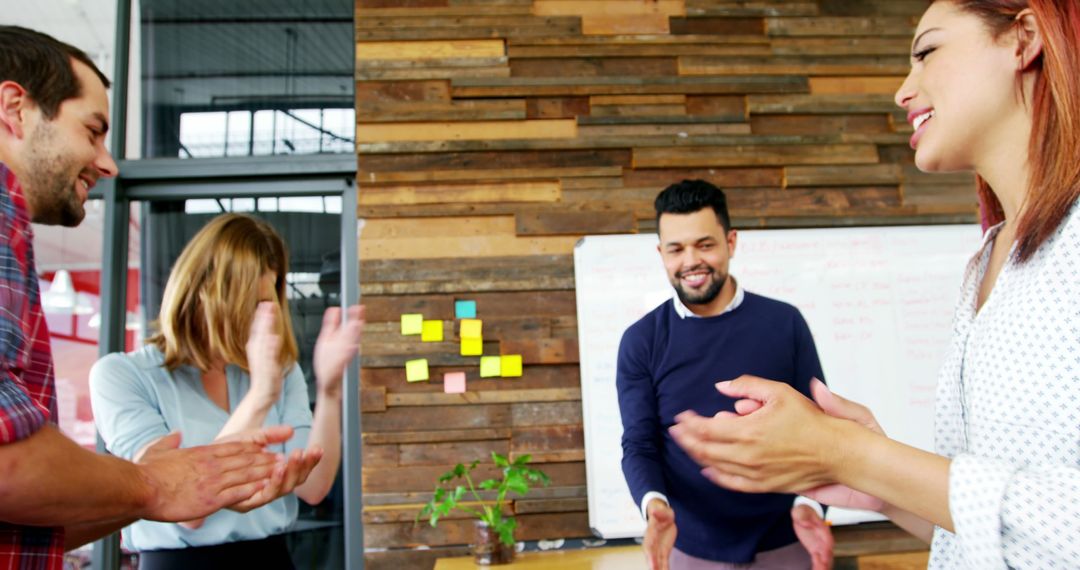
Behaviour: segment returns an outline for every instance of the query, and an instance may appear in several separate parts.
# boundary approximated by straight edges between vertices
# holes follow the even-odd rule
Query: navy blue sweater
[[[737,563],[751,562],[757,552],[775,549],[796,542],[790,516],[793,494],[746,494],[723,489],[700,475],[701,468],[672,439],[668,432],[677,414],[689,409],[708,417],[722,410],[734,411],[734,400],[718,393],[713,384],[747,374],[789,383],[808,396],[811,378],[824,379],[811,332],[799,311],[791,305],[747,292],[742,303],[733,311],[714,317],[681,319],[675,311],[672,301],[665,302],[628,328],[620,343],[617,370],[617,389],[623,425],[623,471],[635,502],[639,505],[647,491],[665,493],[675,513],[678,531],[675,547],[688,555],[710,560]]]

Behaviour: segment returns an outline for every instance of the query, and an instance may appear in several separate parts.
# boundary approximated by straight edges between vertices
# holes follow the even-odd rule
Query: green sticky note
[[[415,360],[410,360],[405,362],[406,372],[406,378],[408,382],[412,382],[425,381],[429,380],[429,372],[427,359],[417,359]]]
[[[501,358],[498,356],[482,356],[480,363],[480,377],[484,378],[493,377],[497,377],[501,375]]]
[[[401,314],[401,335],[414,335],[421,334],[422,330],[423,316],[422,314]]]
[[[501,358],[501,368],[500,373],[502,377],[518,377],[522,376],[522,355],[503,355]]]
[[[483,354],[483,340],[480,338],[463,338],[461,341],[461,349],[460,354],[463,356],[479,356]]]
[[[422,323],[421,340],[424,342],[439,342],[443,341],[443,320],[423,320]]]
[[[463,339],[477,339],[482,338],[482,321],[477,319],[461,319],[460,324],[459,337]]]

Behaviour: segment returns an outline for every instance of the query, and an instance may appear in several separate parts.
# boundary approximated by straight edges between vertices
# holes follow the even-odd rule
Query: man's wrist
[[[658,500],[665,505],[669,504],[666,496],[658,491],[648,491],[643,497],[640,506],[639,505],[643,519],[648,520],[648,514],[649,506],[654,500]]]
[[[130,488],[135,501],[136,510],[135,514],[138,519],[153,519],[153,515],[156,511],[159,500],[159,488],[156,480],[145,466],[124,461],[134,471],[133,476],[128,478],[131,482]]]

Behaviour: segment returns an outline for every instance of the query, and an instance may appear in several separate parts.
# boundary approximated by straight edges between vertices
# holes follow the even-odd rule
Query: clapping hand
[[[279,398],[283,387],[283,372],[280,356],[282,341],[278,325],[279,309],[275,303],[264,301],[259,303],[254,314],[246,347],[246,352],[252,392],[266,398],[272,402]]]
[[[263,487],[251,497],[229,507],[230,510],[245,513],[268,503],[292,492],[298,486],[304,483],[311,472],[322,457],[323,451],[316,447],[304,451],[294,450],[290,455],[287,460],[279,461],[269,479]]]
[[[677,534],[677,527],[675,523],[675,514],[668,504],[658,499],[652,499],[647,506],[648,522],[643,541],[643,546],[646,556],[649,570],[668,570],[670,557]]]
[[[275,454],[264,451],[266,446],[285,442],[292,437],[293,429],[287,426],[274,426],[231,438],[226,442],[183,449],[179,449],[181,438],[178,431],[161,437],[144,447],[135,458],[152,493],[145,512],[140,517],[151,520],[172,522],[197,520],[230,505],[249,500],[264,488],[274,472],[276,459]]]
[[[340,396],[342,379],[345,367],[358,353],[364,319],[363,306],[355,305],[347,308],[346,321],[342,323],[342,312],[340,307],[330,307],[325,311],[322,326],[314,350],[313,363],[316,380],[320,396]]]

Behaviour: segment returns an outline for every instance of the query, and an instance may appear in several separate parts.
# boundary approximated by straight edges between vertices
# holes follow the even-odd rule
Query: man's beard
[[[685,305],[706,305],[714,301],[721,291],[728,278],[728,275],[719,273],[716,269],[709,267],[710,274],[713,278],[711,284],[703,291],[696,293],[686,291],[682,286],[681,277],[684,272],[677,272],[675,278],[675,282],[672,284],[681,302]],[[696,270],[697,268],[687,271],[687,272]]]
[[[26,164],[26,180],[22,182],[27,191],[26,196],[33,213],[33,222],[42,224],[75,227],[85,218],[84,204],[75,188],[75,184],[81,183],[77,175],[72,177],[69,172],[73,170],[70,159],[66,159],[58,147],[57,132],[49,123],[45,122],[40,124],[27,139],[28,157]]]

